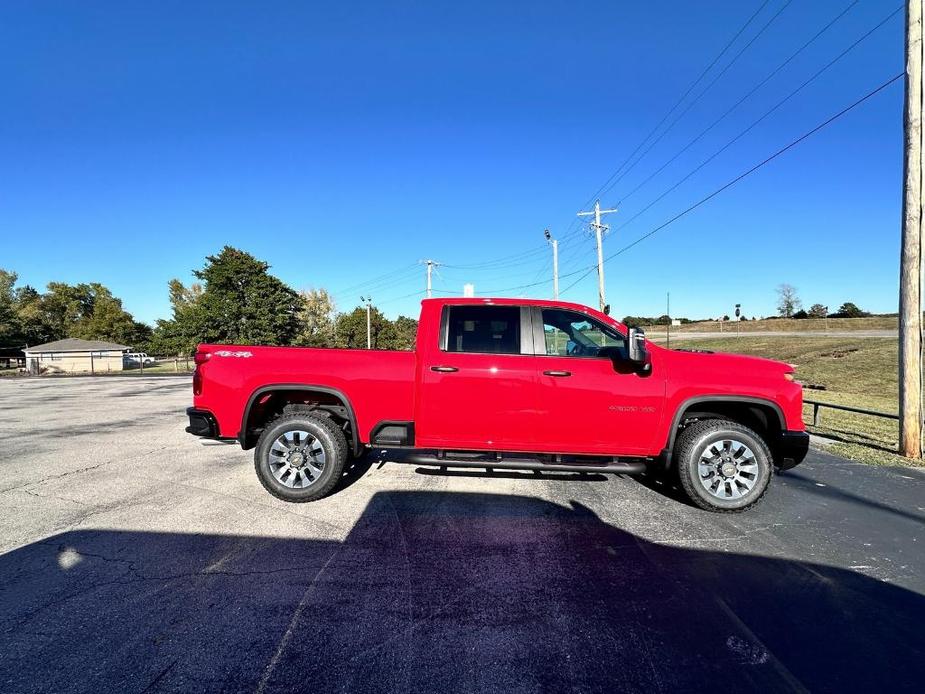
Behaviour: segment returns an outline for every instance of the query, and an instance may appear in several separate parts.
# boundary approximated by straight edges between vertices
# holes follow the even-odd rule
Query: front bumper
[[[803,461],[808,452],[810,438],[808,433],[804,431],[782,431],[775,442],[773,453],[775,465],[781,470],[791,469]]]
[[[208,411],[191,407],[186,410],[190,425],[185,428],[186,432],[197,436],[211,438],[218,438],[218,428],[216,420],[213,414]]]

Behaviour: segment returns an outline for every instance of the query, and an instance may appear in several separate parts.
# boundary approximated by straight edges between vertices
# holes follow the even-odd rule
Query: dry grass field
[[[897,330],[897,320],[896,316],[873,316],[864,318],[840,318],[818,319],[773,319],[740,321],[739,326],[740,333],[745,333],[810,331],[823,333],[827,330],[840,331]],[[719,321],[701,321],[672,327],[671,334],[691,332],[735,332],[736,327],[734,322],[725,322],[721,325]],[[649,326],[654,334],[664,331],[664,326]]]

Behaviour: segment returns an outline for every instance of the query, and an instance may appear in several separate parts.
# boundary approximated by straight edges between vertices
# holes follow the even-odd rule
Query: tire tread
[[[279,499],[288,502],[303,503],[317,500],[329,494],[340,480],[348,455],[348,447],[343,430],[339,427],[328,417],[314,414],[304,411],[285,412],[276,418],[264,429],[259,438],[255,449],[254,462],[257,476],[262,485],[270,494]],[[334,471],[321,487],[315,488],[310,488],[311,493],[300,496],[287,496],[274,486],[263,474],[261,462],[261,454],[264,442],[280,424],[308,420],[325,431],[328,435],[335,454],[332,463]]]
[[[722,419],[706,419],[694,423],[686,427],[676,438],[675,467],[683,490],[693,503],[702,509],[717,513],[739,513],[753,508],[765,498],[774,472],[770,450],[764,440],[758,433],[746,426],[734,421]],[[736,508],[727,508],[710,503],[699,494],[694,486],[698,482],[687,471],[687,463],[693,454],[703,436],[721,430],[731,430],[744,433],[758,442],[768,464],[768,482],[758,496],[747,505]]]

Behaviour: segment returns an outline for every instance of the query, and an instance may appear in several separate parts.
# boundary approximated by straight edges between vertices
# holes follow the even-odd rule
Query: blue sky
[[[433,287],[447,294],[473,281],[479,294],[502,288],[507,295],[549,296],[552,277],[543,228],[559,236],[562,275],[593,265],[594,243],[577,225],[575,214],[643,139],[764,0],[649,3],[510,2],[270,3],[9,2],[0,5],[0,60],[5,67],[3,116],[0,120],[0,267],[17,271],[23,283],[99,281],[109,286],[135,316],[146,321],[168,316],[167,280],[184,279],[226,243],[269,261],[273,272],[296,288],[326,287],[348,311],[367,289],[387,315],[416,314],[424,279],[423,258],[444,262]],[[669,290],[674,316],[716,316],[740,301],[747,315],[772,313],[778,283],[795,284],[805,304],[852,301],[871,311],[895,311],[897,300],[902,154],[902,87],[901,80],[733,188],[606,264],[608,300],[617,316],[662,314]],[[776,15],[767,28],[601,202],[619,206],[604,253],[613,253],[903,70],[901,11],[795,97],[629,225],[627,221],[890,13],[900,2],[862,0],[771,80],[637,192],[627,195],[853,1],[771,0],[691,95],[695,96]],[[594,272],[563,294],[562,299],[597,304]]]

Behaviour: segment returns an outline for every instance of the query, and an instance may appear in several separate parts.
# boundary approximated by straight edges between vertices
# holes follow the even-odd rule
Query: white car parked
[[[126,365],[143,365],[147,366],[155,363],[155,359],[142,352],[124,353],[123,360]]]

